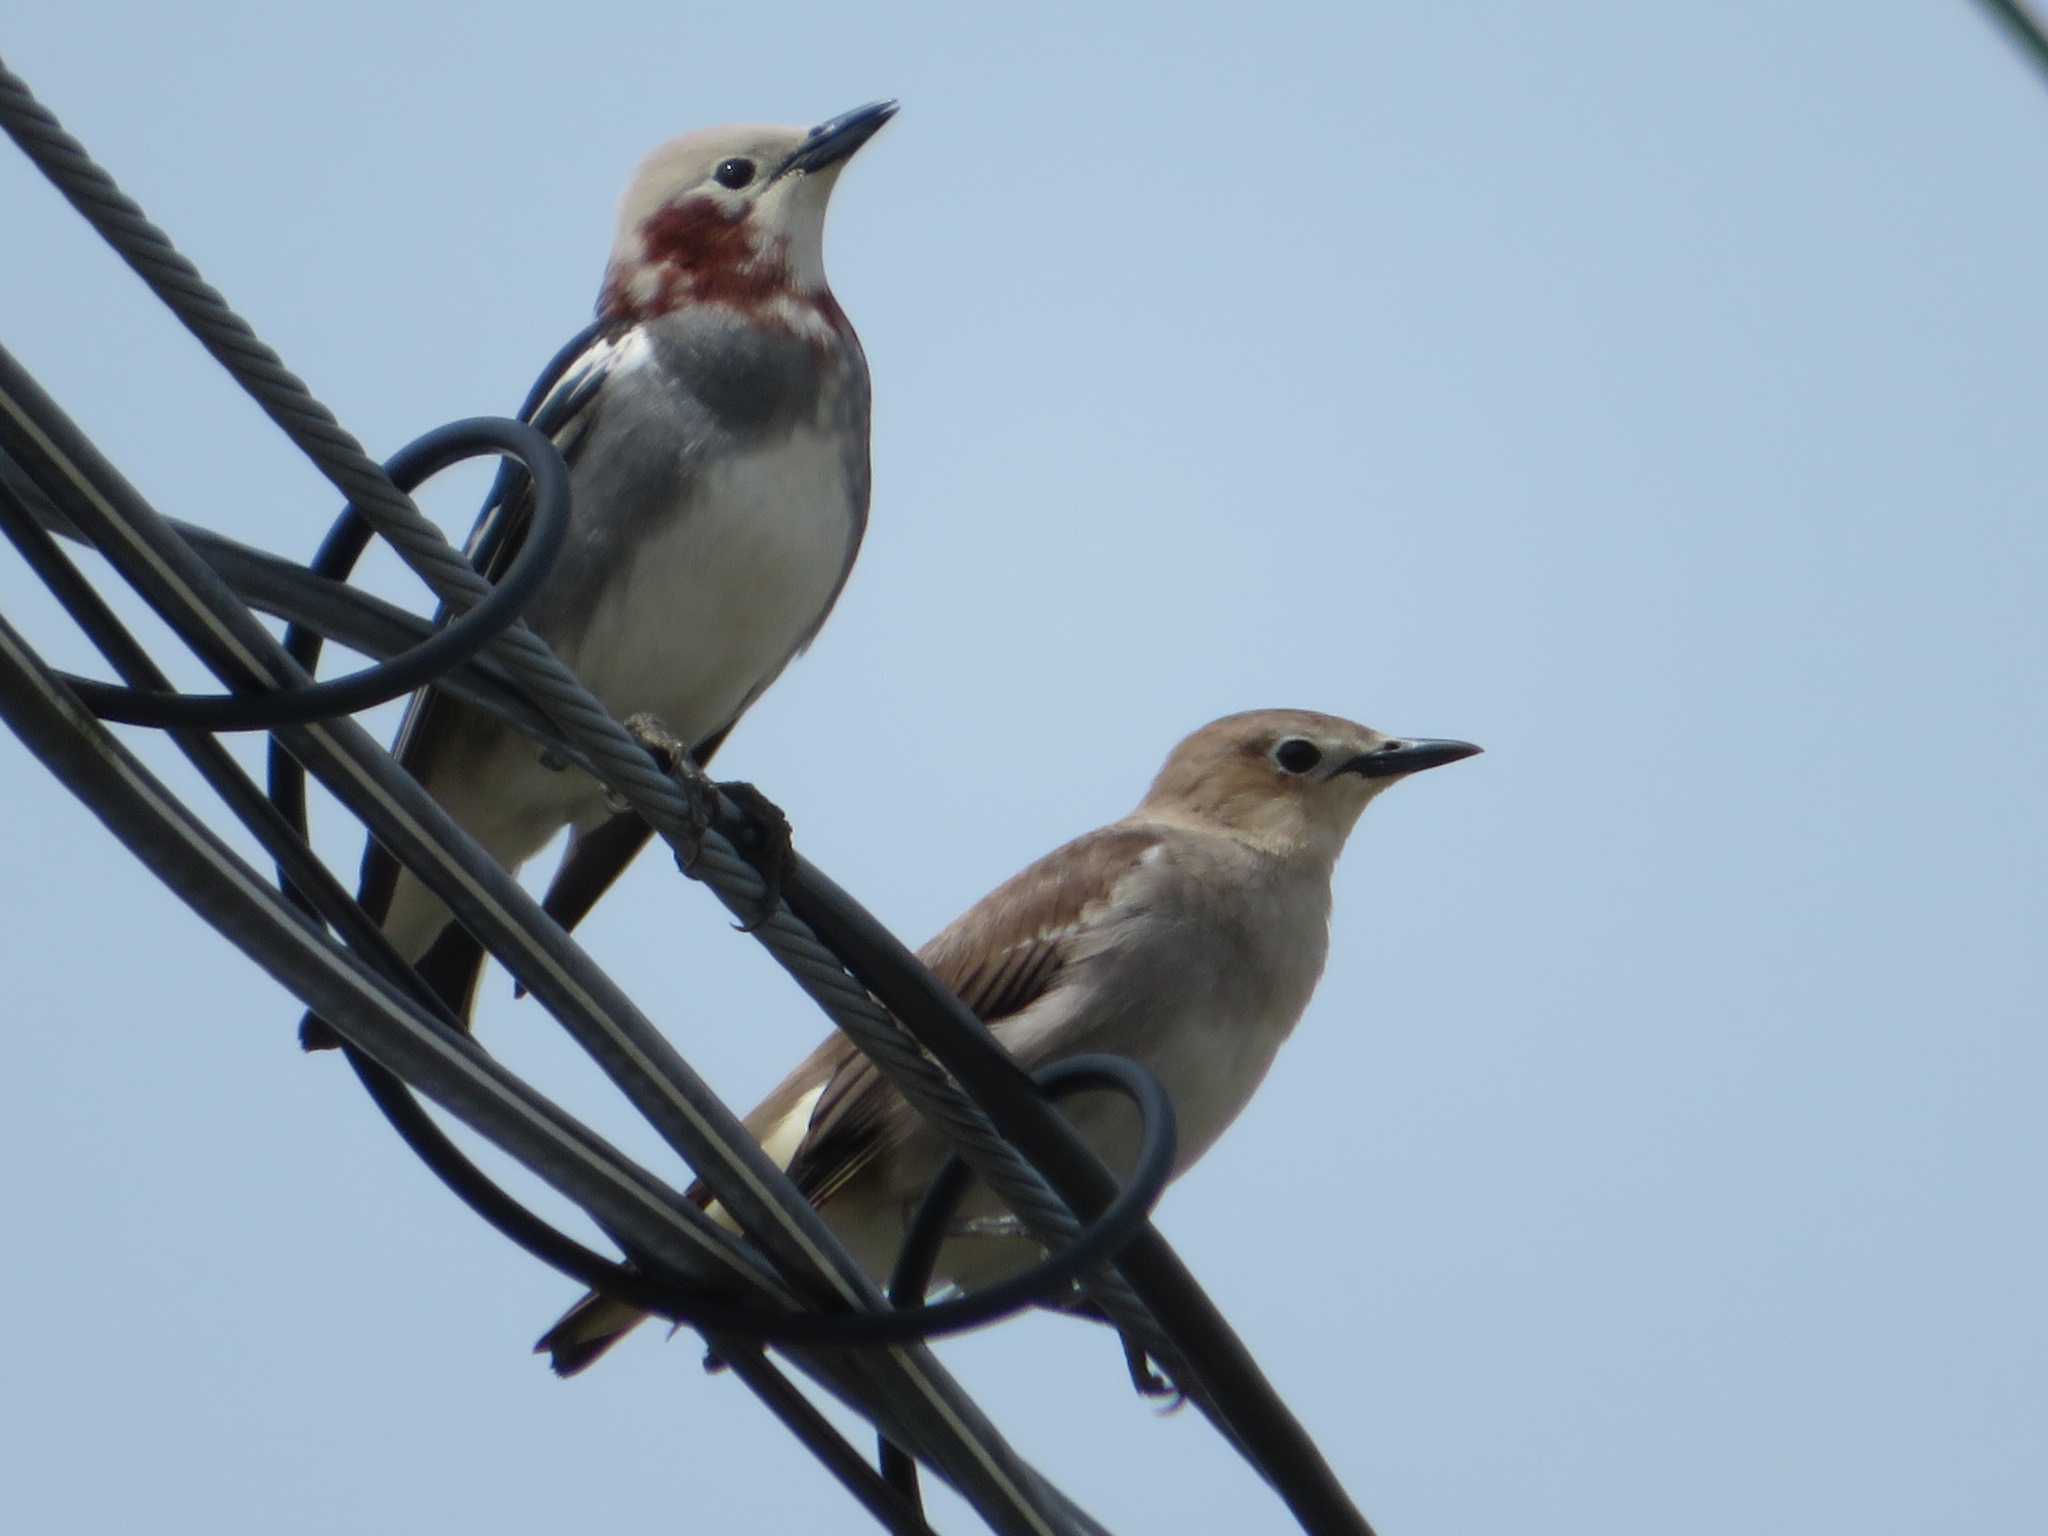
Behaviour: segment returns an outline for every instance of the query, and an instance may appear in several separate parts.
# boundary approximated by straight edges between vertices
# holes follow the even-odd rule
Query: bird
[[[994,890],[931,940],[918,956],[1027,1071],[1082,1053],[1121,1053],[1152,1069],[1173,1100],[1178,1130],[1172,1177],[1194,1164],[1244,1108],[1307,1007],[1328,955],[1334,866],[1363,808],[1399,778],[1476,755],[1481,748],[1459,740],[1398,738],[1335,716],[1302,710],[1262,710],[1219,718],[1179,742],[1132,813],[1058,848]],[[743,1123],[869,1273],[888,1277],[910,1214],[951,1149],[843,1035],[833,1035],[797,1066]],[[990,1218],[1003,1209],[983,1190],[963,1204],[940,1252],[933,1281],[969,1292],[1023,1270],[1040,1256],[1036,1243]],[[644,1317],[633,1307],[590,1292],[536,1344],[561,1376],[581,1372]],[[1082,1136],[1114,1171],[1127,1174],[1138,1152],[1138,1122],[1124,1101],[1107,1093],[1078,1093],[1059,1102]],[[689,1195],[730,1231],[739,1229],[699,1182]]]
[[[866,527],[870,494],[870,380],[862,344],[826,282],[822,238],[829,197],[846,162],[896,113],[896,102],[881,100],[809,128],[725,127],[676,139],[647,157],[625,194],[593,321],[559,354],[529,398],[528,417],[549,433],[570,467],[571,512],[564,548],[524,618],[615,716],[649,715],[703,767],[748,708],[815,638],[846,584]],[[610,805],[596,780],[556,764],[497,719],[429,688],[412,700],[392,750],[444,809],[505,868],[515,871],[566,825],[572,834],[543,906],[572,928],[649,839],[647,823]],[[373,839],[365,847],[358,899],[461,1021],[469,1019],[484,952],[437,898]],[[465,548],[483,575],[499,575],[518,552],[532,517],[531,493],[503,474]],[[339,1043],[331,1027],[309,1014],[300,1031],[307,1050]]]

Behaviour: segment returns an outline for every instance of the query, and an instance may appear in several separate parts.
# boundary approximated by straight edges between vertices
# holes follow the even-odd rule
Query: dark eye
[[[1292,738],[1281,742],[1274,752],[1274,759],[1283,770],[1291,774],[1304,774],[1316,767],[1322,759],[1322,752],[1312,743],[1304,739]]]
[[[754,177],[756,169],[754,162],[744,158],[730,158],[718,165],[714,172],[714,180],[728,189],[738,190],[748,185]]]

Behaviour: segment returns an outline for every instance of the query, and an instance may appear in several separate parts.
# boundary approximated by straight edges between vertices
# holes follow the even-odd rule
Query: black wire
[[[369,1096],[403,1140],[468,1207],[518,1247],[581,1283],[664,1310],[670,1295],[641,1272],[589,1250],[524,1207],[485,1174],[444,1133],[401,1080],[346,1041],[345,1053]],[[309,847],[302,816],[296,823],[256,786],[210,733],[174,729],[170,735],[232,812],[248,826],[279,868],[280,883],[307,912],[332,924],[354,948],[452,1032],[461,1029],[451,1010],[417,975]],[[169,680],[38,522],[14,484],[0,480],[0,523],[29,565],[118,672],[141,690],[165,690]],[[24,483],[51,495],[23,470]]]
[[[90,716],[73,700],[53,715],[47,707],[62,688],[29,652],[7,648],[14,637],[0,618],[0,712],[25,743],[86,803],[102,813],[151,867],[178,870],[166,882],[230,936],[252,938],[251,953],[275,962],[279,955],[254,942],[251,925],[226,917],[221,865],[177,859],[171,849],[183,828],[134,794],[134,782],[121,783],[114,752],[97,752],[82,725]],[[884,1482],[838,1431],[758,1352],[728,1348],[736,1370],[791,1431],[884,1527],[898,1536],[931,1536],[920,1512]],[[0,518],[41,535],[12,483],[0,483]],[[108,618],[119,650],[131,641],[88,587],[90,619]],[[265,931],[274,938],[290,926],[293,908],[279,908]],[[221,755],[233,775],[240,771],[210,737],[192,732],[188,739]],[[34,693],[38,673],[50,683],[49,697],[39,700]],[[267,809],[267,803],[243,775],[243,788]],[[152,670],[145,656],[141,673]]]
[[[345,582],[375,533],[371,525],[352,504],[338,517],[321,544],[307,573],[322,579]],[[528,391],[516,418],[548,438],[553,463],[563,463],[552,439],[560,421],[534,422],[535,414],[568,367],[587,349],[603,326],[595,320],[582,328],[554,354]],[[269,751],[270,798],[305,837],[308,833],[305,769],[273,738]],[[535,491],[535,525],[529,536],[548,540],[547,567],[551,567],[573,508],[565,486],[560,499]],[[493,508],[506,508],[530,478],[520,458],[504,456],[473,526],[481,531]],[[312,626],[294,622],[287,627],[282,644],[310,675],[315,672],[326,638]],[[409,492],[417,485],[401,478],[398,467],[415,443],[385,467],[399,489]],[[528,549],[522,548],[498,590],[510,582],[528,563]],[[482,575],[492,562],[481,547],[470,554]],[[439,680],[467,657],[454,660],[421,683]],[[436,616],[437,623],[446,618],[445,606]],[[298,899],[288,880],[284,889]]]
[[[442,468],[489,451],[516,457],[535,483],[535,522],[510,569],[487,597],[408,651],[342,678],[301,688],[238,694],[200,695],[127,688],[64,675],[65,683],[101,718],[137,725],[225,731],[267,730],[351,714],[406,695],[475,656],[515,622],[547,576],[567,531],[569,501],[567,469],[550,439],[529,424],[497,418],[474,418],[443,425],[406,446],[385,467],[392,480],[408,491]],[[353,537],[367,542],[371,528],[352,505],[339,518],[328,542],[346,547]]]
[[[1153,1191],[1144,1204],[1148,1209],[1171,1174],[1177,1147],[1177,1122],[1170,1097],[1152,1070],[1126,1057],[1090,1052],[1034,1069],[1030,1076],[1040,1092],[1056,1099],[1091,1088],[1123,1092],[1138,1108],[1145,1127],[1135,1168],[1117,1202],[1089,1232],[1108,1224],[1115,1209],[1141,1190]],[[973,1177],[969,1164],[955,1151],[931,1181],[911,1221],[886,1289],[891,1303],[904,1308],[923,1296],[929,1287],[951,1220]],[[882,1477],[916,1507],[922,1509],[915,1459],[883,1434],[877,1439]],[[1073,1256],[1081,1246],[1077,1241],[1060,1255]],[[987,1295],[1000,1287],[988,1287],[975,1295]],[[1076,1264],[1072,1274],[1077,1277],[1085,1266]],[[1126,1238],[1138,1229],[1134,1221]],[[1101,1256],[1112,1258],[1113,1248]]]
[[[918,1500],[904,1498],[899,1489],[877,1474],[813,1404],[757,1352],[744,1348],[722,1350],[721,1357],[755,1392],[880,1524],[901,1536],[933,1536]]]
[[[1080,1274],[1108,1261],[1144,1226],[1171,1173],[1177,1134],[1171,1100],[1150,1070],[1125,1058],[1089,1055],[1043,1069],[1049,1082],[1062,1082],[1061,1070],[1071,1068],[1077,1080],[1059,1092],[1092,1086],[1125,1092],[1137,1105],[1144,1121],[1136,1170],[1110,1207],[1069,1245],[1019,1275],[952,1301],[912,1306],[900,1305],[890,1313],[775,1313],[723,1305],[702,1293],[660,1284],[641,1270],[604,1258],[547,1227],[497,1186],[460,1152],[397,1080],[363,1057],[364,1085],[400,1135],[471,1208],[532,1255],[599,1293],[701,1333],[736,1335],[757,1344],[857,1348],[922,1342],[1000,1320],[1064,1294]],[[951,1157],[913,1221],[905,1252],[936,1219],[943,1238],[943,1220],[965,1189],[964,1164]],[[933,1199],[950,1178],[960,1185],[949,1196]],[[939,1244],[923,1260],[927,1274]]]
[[[229,808],[248,826],[279,868],[280,882],[309,913],[334,925],[353,947],[450,1030],[460,1028],[450,1009],[422,981],[308,847],[303,828],[282,815],[210,733],[173,731],[172,738]],[[407,1144],[471,1209],[522,1250],[583,1282],[623,1291],[649,1286],[641,1274],[591,1251],[528,1211],[477,1168],[435,1124],[402,1081],[345,1041],[347,1057],[372,1099]],[[32,568],[121,675],[140,688],[161,691],[168,682],[141,646],[42,528],[11,485],[0,484],[0,523]]]
[[[2026,54],[2034,68],[2048,76],[2048,30],[2028,6],[2015,0],[1979,0],[2001,22]]]

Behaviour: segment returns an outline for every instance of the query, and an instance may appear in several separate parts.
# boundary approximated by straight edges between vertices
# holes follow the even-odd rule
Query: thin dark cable
[[[487,597],[402,655],[338,679],[292,689],[221,695],[145,692],[66,675],[66,683],[102,718],[135,725],[233,731],[268,730],[353,714],[405,696],[480,653],[518,619],[546,577],[566,535],[569,512],[568,473],[552,441],[529,425],[495,418],[478,418],[438,427],[401,450],[386,467],[392,481],[408,491],[441,469],[488,451],[516,457],[534,482],[536,509],[532,531],[509,570]],[[353,505],[342,512],[330,541],[359,551],[371,535],[371,527]]]
[[[722,1360],[742,1378],[798,1438],[885,1529],[900,1536],[933,1536],[917,1498],[905,1499],[900,1489],[879,1474],[795,1386],[754,1349],[725,1347],[715,1336],[711,1340]]]
[[[1137,1107],[1144,1130],[1135,1166],[1126,1188],[1126,1197],[1141,1189],[1162,1190],[1171,1175],[1178,1144],[1177,1125],[1172,1103],[1156,1075],[1143,1065],[1120,1056],[1088,1052],[1037,1068],[1030,1074],[1037,1089],[1055,1100],[1089,1088],[1121,1092]],[[929,1288],[951,1221],[973,1178],[973,1170],[957,1152],[950,1154],[927,1188],[908,1227],[886,1293],[897,1307],[913,1307]],[[877,1440],[881,1476],[916,1508],[922,1508],[915,1459],[884,1434]]]
[[[211,734],[174,730],[171,737],[229,808],[249,826],[279,868],[282,881],[311,914],[331,923],[390,980],[453,1031],[460,1027],[445,1005],[400,958],[376,926],[318,860],[304,840],[303,826],[292,826]],[[659,1292],[640,1274],[583,1247],[533,1214],[495,1184],[437,1127],[402,1082],[355,1047],[344,1043],[347,1057],[373,1101],[410,1148],[480,1217],[529,1254],[582,1282],[609,1290]],[[10,486],[0,487],[0,522],[28,563],[122,676],[135,688],[163,691],[169,682],[48,534],[37,526]]]
[[[2018,0],[1980,0],[1981,4],[2004,26],[2010,36],[2015,40],[2036,70],[2048,77],[2048,29],[2027,5]]]

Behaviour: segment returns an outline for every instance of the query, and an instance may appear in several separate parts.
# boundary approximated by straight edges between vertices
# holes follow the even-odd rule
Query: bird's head
[[[1476,755],[1483,749],[1462,741],[1394,736],[1338,717],[1300,710],[1264,710],[1228,716],[1201,728],[1177,745],[1139,808],[1142,816],[1226,831],[1273,852],[1317,851],[1335,859],[1363,808],[1386,787],[1409,774]]]
[[[840,324],[826,283],[822,250],[824,220],[831,191],[846,162],[897,111],[895,102],[879,102],[850,111],[812,128],[728,127],[685,136],[656,150],[642,165],[623,199],[617,236],[597,309],[602,320],[637,322],[692,304],[721,304],[759,321],[801,326],[809,313]]]

